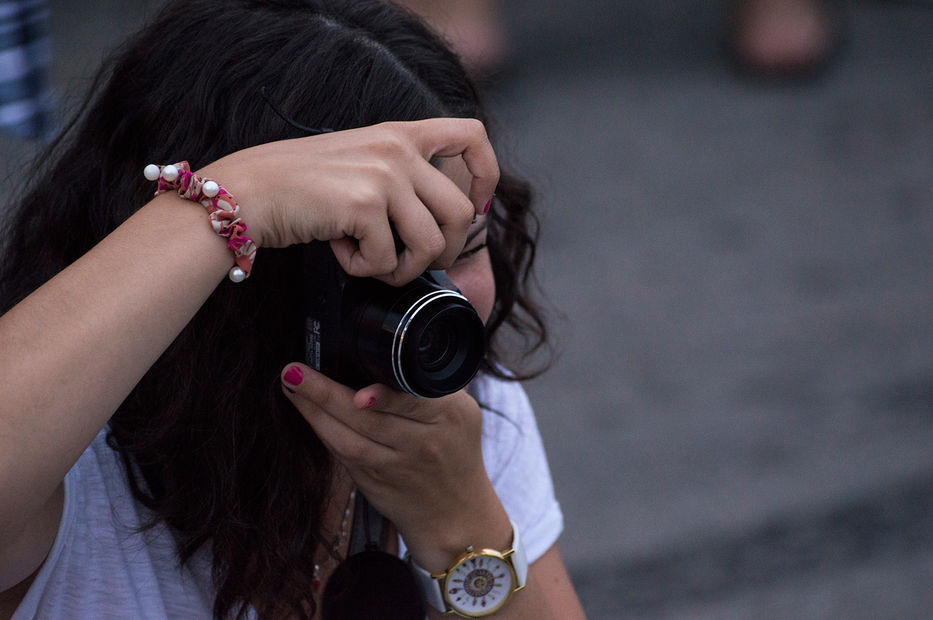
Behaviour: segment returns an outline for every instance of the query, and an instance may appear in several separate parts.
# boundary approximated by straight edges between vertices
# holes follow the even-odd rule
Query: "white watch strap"
[[[435,609],[444,612],[448,609],[444,598],[440,580],[433,578],[431,573],[419,566],[408,553],[411,566],[425,596],[426,602]],[[510,521],[512,527],[513,537],[512,546],[513,552],[511,559],[516,575],[518,588],[524,587],[526,583],[528,568],[526,553],[517,527]]]
[[[512,522],[513,536],[512,548],[514,551],[512,558],[512,563],[515,570],[519,589],[526,584],[528,568],[527,559],[524,546],[521,540],[518,528]]]
[[[439,611],[443,612],[447,611],[447,606],[444,600],[441,586],[439,581],[433,578],[429,572],[416,564],[409,554],[410,564],[413,570],[417,580],[425,597],[425,602],[433,608]]]

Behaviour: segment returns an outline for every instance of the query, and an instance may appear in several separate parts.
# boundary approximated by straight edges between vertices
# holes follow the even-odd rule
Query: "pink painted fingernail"
[[[369,409],[373,407],[374,406],[376,402],[376,398],[375,397],[371,397],[367,403],[363,408],[365,409]]]
[[[491,198],[486,204],[483,212],[484,214],[488,213],[489,210],[491,206],[492,200]]]
[[[286,372],[284,376],[284,381],[287,383],[295,386],[300,385],[303,379],[303,373],[301,369],[296,366],[291,366]]]

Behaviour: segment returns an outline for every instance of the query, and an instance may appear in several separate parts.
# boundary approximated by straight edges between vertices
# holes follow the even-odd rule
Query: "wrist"
[[[164,193],[155,197],[134,215],[134,221],[140,221],[155,242],[168,237],[195,251],[198,263],[210,269],[211,273],[216,273],[218,282],[230,267],[230,253],[223,239],[214,233],[202,207],[173,193]],[[147,243],[144,253],[149,251],[161,253],[166,251],[155,243],[151,244]],[[172,255],[179,255],[176,249]]]
[[[151,163],[145,166],[143,173],[146,179],[157,184],[156,196],[169,192],[177,194],[181,198],[200,204],[206,211],[213,231],[226,240],[226,245],[233,255],[234,263],[227,274],[233,282],[241,282],[249,276],[256,254],[257,246],[254,240],[245,234],[247,227],[241,216],[239,204],[230,191],[212,179],[203,176],[191,170],[190,166],[186,159],[172,164],[157,164]]]
[[[236,197],[240,211],[240,216],[247,226],[247,233],[257,247],[269,247],[268,227],[265,215],[267,198],[254,179],[262,175],[257,170],[256,165],[251,165],[249,161],[241,162],[242,152],[236,152],[196,170],[198,175],[214,180]]]
[[[430,607],[444,614],[453,613],[463,617],[482,617],[498,612],[508,603],[514,593],[524,588],[527,582],[528,570],[527,556],[517,527],[511,523],[512,536],[508,549],[476,548],[470,546],[462,552],[442,571],[430,572],[417,564],[410,555],[408,559],[414,575],[422,590],[425,600]]]
[[[452,517],[435,519],[430,523],[421,523],[407,531],[400,530],[410,553],[415,562],[424,569],[432,573],[443,572],[469,545],[475,548],[506,549],[512,542],[512,524],[490,484],[487,491],[476,501],[457,507]]]

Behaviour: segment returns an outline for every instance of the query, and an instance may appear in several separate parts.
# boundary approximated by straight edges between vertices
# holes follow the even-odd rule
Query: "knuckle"
[[[456,221],[463,222],[468,226],[472,224],[473,218],[476,214],[475,208],[471,201],[465,196],[461,197],[452,208],[456,210]]]
[[[378,275],[380,270],[364,260],[360,257],[359,259],[353,259],[344,269],[348,275],[361,278],[374,276]]]
[[[429,467],[431,463],[435,462],[440,452],[437,447],[433,442],[429,441],[427,437],[421,436],[415,443],[413,451],[416,461],[426,467]]]
[[[439,444],[430,441],[426,441],[421,443],[419,461],[427,466],[437,465],[444,462],[447,451],[442,448]]]
[[[400,287],[406,285],[417,277],[421,272],[421,270],[410,266],[404,269],[400,268],[385,276],[379,279],[393,287]]]
[[[422,249],[432,260],[442,255],[447,247],[447,241],[439,229],[426,234],[423,240]]]
[[[368,163],[368,174],[377,179],[382,183],[385,183],[394,179],[396,174],[388,160],[384,158],[378,158]]]
[[[348,200],[350,208],[357,209],[356,210],[370,208],[379,203],[382,199],[382,193],[375,184],[367,183],[357,183],[348,192]]]
[[[397,156],[407,151],[406,141],[391,124],[385,124],[381,126],[381,130],[374,139],[372,147],[375,152],[381,155],[388,157]]]
[[[477,401],[465,393],[461,392],[451,397],[453,402],[449,410],[448,414],[454,424],[461,426],[468,426],[482,422],[482,411]]]
[[[463,120],[467,131],[471,133],[475,138],[488,141],[488,137],[485,126],[479,119],[471,118]]]
[[[380,269],[378,269],[379,272],[388,274],[396,271],[399,267],[399,258],[394,252],[390,252],[383,261]]]

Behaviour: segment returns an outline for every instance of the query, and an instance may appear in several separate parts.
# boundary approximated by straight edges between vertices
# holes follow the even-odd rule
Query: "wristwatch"
[[[513,540],[511,548],[505,551],[486,549],[476,550],[471,546],[453,560],[446,571],[433,574],[418,566],[409,555],[409,562],[425,596],[427,603],[443,613],[452,613],[463,617],[472,618],[487,616],[501,609],[514,593],[525,586],[527,575],[527,560],[518,530],[512,522]]]

